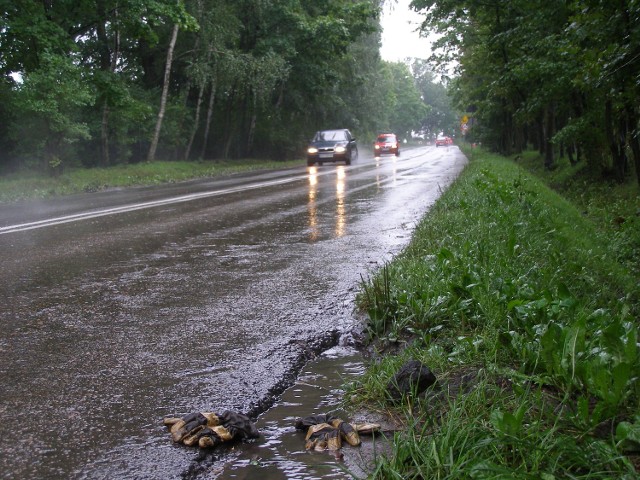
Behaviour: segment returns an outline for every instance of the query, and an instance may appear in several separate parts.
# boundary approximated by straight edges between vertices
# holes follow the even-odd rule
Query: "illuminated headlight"
[[[380,146],[379,145],[375,145],[374,148],[376,149],[380,149]]]
[[[310,154],[314,154],[318,153],[318,149],[315,147],[309,147],[307,151]]]
[[[346,152],[346,148],[343,146],[338,146],[335,148],[335,152],[338,153],[342,153]]]

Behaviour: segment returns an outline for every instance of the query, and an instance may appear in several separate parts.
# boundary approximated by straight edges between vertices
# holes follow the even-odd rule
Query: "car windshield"
[[[392,135],[379,135],[377,141],[380,142],[393,142],[395,141],[395,137]]]
[[[346,132],[342,130],[330,130],[328,131],[321,131],[317,132],[313,140],[314,141],[343,141],[347,140]]]

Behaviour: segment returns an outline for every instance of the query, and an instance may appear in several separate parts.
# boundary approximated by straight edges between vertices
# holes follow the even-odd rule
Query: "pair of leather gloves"
[[[212,448],[225,442],[255,438],[260,436],[259,432],[248,416],[233,411],[225,411],[221,414],[213,413],[192,413],[180,418],[172,417],[165,418],[163,422],[165,426],[169,427],[172,439],[176,443],[181,443],[187,446],[198,446],[202,448]],[[320,414],[301,418],[296,421],[295,428],[306,432],[306,450],[326,450],[337,451],[341,449],[343,440],[351,446],[358,446],[361,442],[359,434],[373,434],[380,430],[380,425],[371,423],[361,424],[351,424],[329,414]]]
[[[225,410],[222,414],[212,413],[202,413],[198,412],[189,414],[181,418],[169,417],[165,418],[163,422],[165,426],[169,427],[172,439],[176,443],[181,443],[187,446],[193,446],[197,445],[201,448],[211,448],[225,442],[259,437],[259,432],[247,415]]]
[[[297,420],[295,425],[296,429],[306,431],[306,450],[317,450],[321,451],[326,450],[336,451],[341,449],[343,440],[352,446],[358,446],[361,442],[359,434],[372,434],[380,430],[380,425],[368,423],[366,424],[351,424],[329,414],[321,414],[305,417]]]

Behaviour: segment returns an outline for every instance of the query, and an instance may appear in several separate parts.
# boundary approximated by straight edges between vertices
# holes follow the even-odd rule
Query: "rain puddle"
[[[240,454],[224,466],[223,472],[208,472],[216,480],[239,479],[256,479],[265,480],[288,479],[334,479],[365,478],[373,467],[376,455],[380,455],[387,443],[382,435],[372,436],[361,435],[362,445],[353,448],[344,442],[341,452],[317,451],[305,451],[305,434],[295,429],[294,424],[297,418],[315,414],[330,413],[344,420],[364,422],[366,418],[349,418],[339,406],[343,392],[339,387],[364,373],[365,368],[361,354],[352,348],[344,347],[335,347],[323,353],[317,360],[308,363],[298,377],[296,384],[285,391],[277,403],[258,418],[257,425],[263,436],[256,442],[239,446]]]

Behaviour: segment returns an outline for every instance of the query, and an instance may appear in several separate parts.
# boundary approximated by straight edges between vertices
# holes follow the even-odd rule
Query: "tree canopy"
[[[554,0],[412,0],[412,8],[425,14],[423,28],[440,34],[438,60],[441,66],[455,60],[458,69],[451,85],[456,105],[471,116],[473,127],[470,136],[502,154],[518,153],[529,144],[543,152],[547,168],[553,168],[557,154],[566,153],[573,163],[584,159],[592,169],[622,181],[634,170],[640,182],[639,110],[640,106],[640,4],[633,0]]]
[[[54,173],[67,166],[99,166],[157,159],[206,159],[252,157],[289,158],[302,155],[304,145],[317,128],[349,128],[363,136],[375,134],[377,130],[392,129],[405,136],[421,129],[432,111],[423,79],[419,81],[406,64],[385,62],[380,57],[380,0],[154,0],[95,0],[35,2],[31,0],[3,0],[0,33],[0,173],[25,168],[44,169]]]

